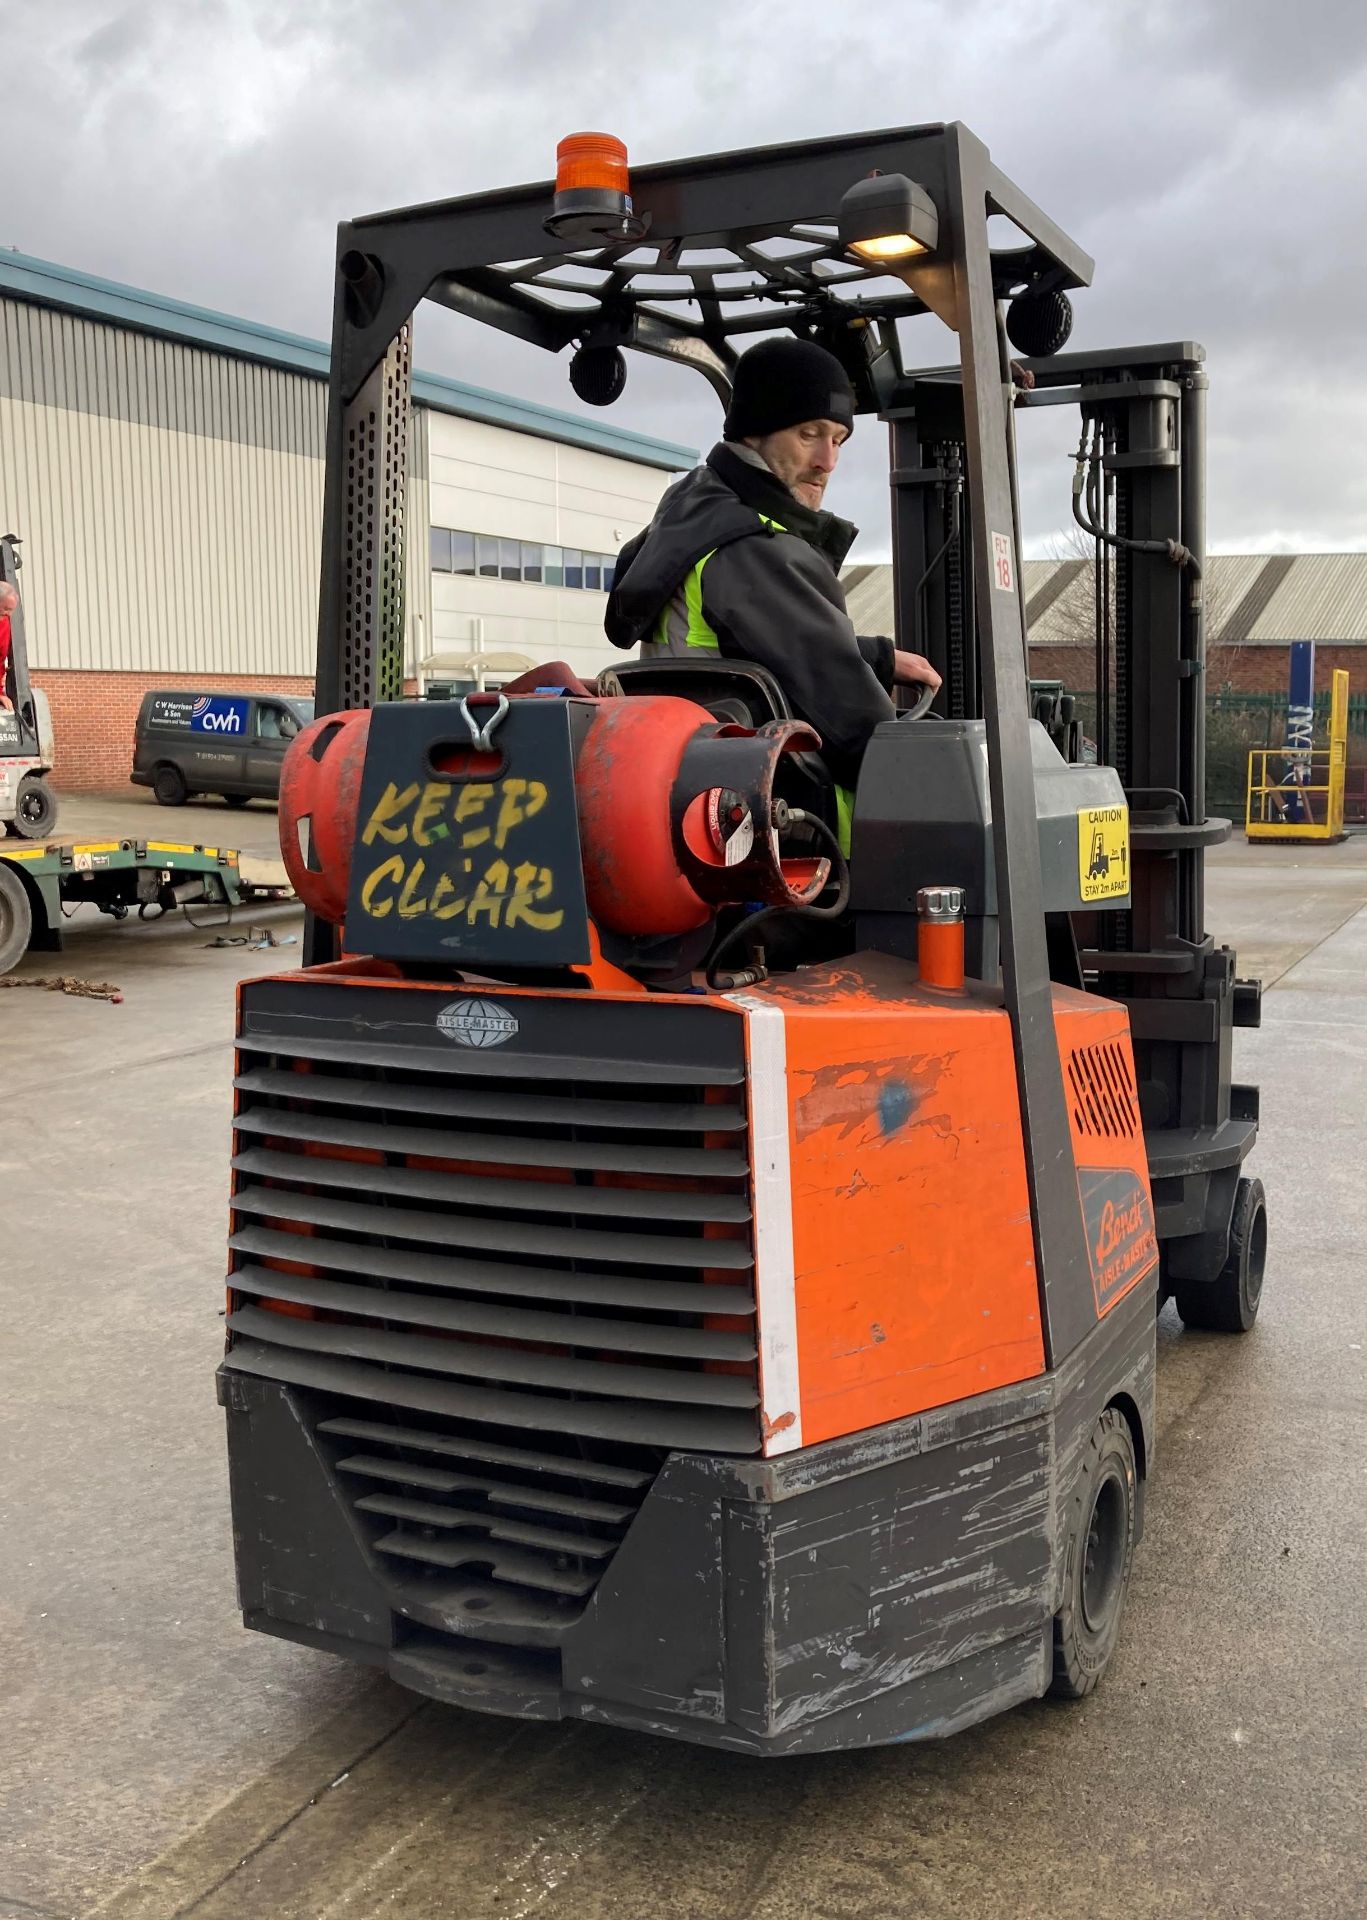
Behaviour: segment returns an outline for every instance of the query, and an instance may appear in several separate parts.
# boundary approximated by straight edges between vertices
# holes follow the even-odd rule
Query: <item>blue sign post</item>
[[[1311,783],[1314,727],[1314,679],[1315,641],[1308,640],[1291,642],[1285,743],[1287,751],[1285,783],[1288,787],[1303,788]],[[1312,818],[1306,797],[1294,791],[1287,795],[1285,817],[1288,823],[1308,823]]]

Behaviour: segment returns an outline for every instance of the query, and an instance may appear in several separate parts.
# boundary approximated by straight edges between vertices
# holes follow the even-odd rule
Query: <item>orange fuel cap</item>
[[[922,985],[951,991],[963,988],[965,980],[965,952],[962,887],[944,885],[919,889],[917,897],[918,921],[918,967]]]

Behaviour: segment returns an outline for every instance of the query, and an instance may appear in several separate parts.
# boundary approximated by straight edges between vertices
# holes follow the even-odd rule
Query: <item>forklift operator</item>
[[[841,844],[848,850],[851,795],[864,747],[876,725],[896,715],[890,693],[894,684],[939,684],[939,676],[923,656],[896,650],[890,638],[855,635],[838,573],[858,530],[822,507],[826,486],[854,423],[854,392],[839,360],[814,342],[785,338],[763,342],[739,358],[721,445],[665,493],[650,525],[622,549],[604,623],[612,644],[625,649],[640,645],[646,658],[708,651],[768,667],[780,684],[794,713],[816,729],[837,788]]]

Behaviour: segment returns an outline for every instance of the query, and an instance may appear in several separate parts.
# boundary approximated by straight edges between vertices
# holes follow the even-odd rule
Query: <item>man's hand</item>
[[[894,650],[894,683],[900,685],[930,685],[937,689],[943,684],[941,676],[923,655],[901,650]]]

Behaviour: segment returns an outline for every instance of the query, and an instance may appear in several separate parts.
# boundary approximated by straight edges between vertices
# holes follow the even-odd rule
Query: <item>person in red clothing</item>
[[[18,610],[19,598],[16,590],[9,582],[0,582],[0,710],[13,711],[13,702],[8,689],[10,656],[12,641],[11,616]]]

